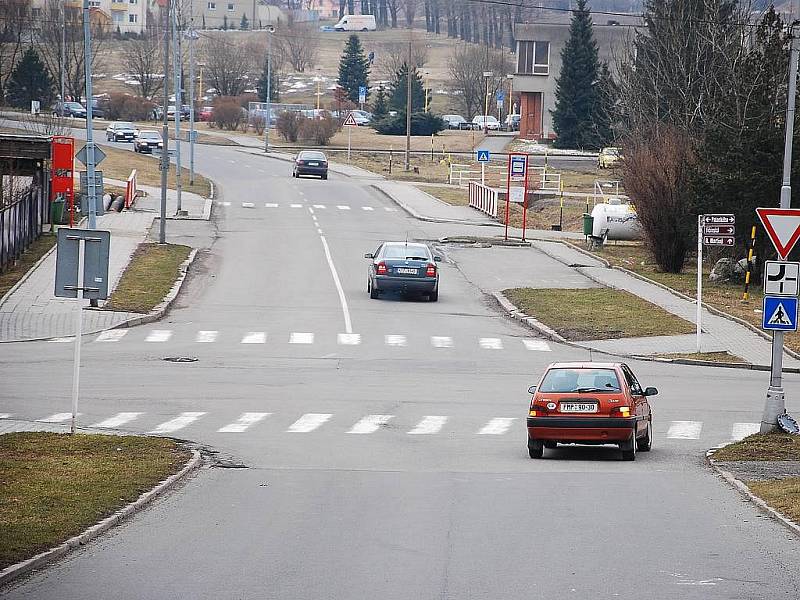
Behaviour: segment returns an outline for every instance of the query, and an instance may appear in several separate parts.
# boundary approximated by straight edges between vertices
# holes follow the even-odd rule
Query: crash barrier
[[[494,218],[497,218],[498,204],[498,190],[475,181],[469,181],[469,206],[474,208]]]
[[[135,200],[137,192],[137,172],[134,168],[131,173],[127,180],[126,186],[125,201],[125,208],[130,208]]]
[[[22,254],[42,233],[44,223],[49,222],[47,193],[43,191],[42,187],[31,185],[14,199],[4,202],[0,196],[0,273],[11,267]]]

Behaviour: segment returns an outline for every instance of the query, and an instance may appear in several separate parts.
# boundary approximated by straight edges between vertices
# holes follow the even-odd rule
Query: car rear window
[[[299,158],[305,160],[318,160],[325,161],[326,159],[325,155],[320,152],[301,152]]]
[[[384,253],[384,258],[391,259],[404,259],[412,257],[419,257],[427,260],[431,257],[427,246],[416,244],[398,245],[386,246]]]
[[[539,391],[546,393],[599,392],[620,392],[620,384],[615,370],[606,368],[598,369],[564,368],[554,368],[547,372],[540,386]]]

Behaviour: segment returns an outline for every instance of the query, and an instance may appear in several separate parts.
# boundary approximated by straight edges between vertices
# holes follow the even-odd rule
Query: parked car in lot
[[[207,122],[213,120],[213,106],[203,106],[199,112],[198,116],[200,121]]]
[[[93,98],[92,103],[92,112],[93,118],[105,119],[107,115],[107,101],[103,98]]]
[[[531,458],[542,458],[544,448],[554,449],[559,444],[619,445],[623,460],[635,460],[637,451],[648,451],[652,448],[653,438],[652,415],[648,397],[656,395],[659,391],[653,387],[642,388],[631,369],[624,363],[577,362],[573,363],[554,363],[548,366],[538,385],[528,389],[532,396],[527,419],[528,449]]]
[[[481,130],[485,129],[497,131],[501,129],[501,125],[497,118],[492,115],[478,115],[473,118],[472,123],[474,129]]]
[[[372,114],[367,111],[355,109],[355,110],[350,111],[358,126],[363,126],[368,125],[372,119]]]
[[[130,122],[111,122],[106,129],[106,137],[107,141],[119,142],[118,141],[132,142],[136,136],[137,130]]]
[[[506,131],[519,131],[520,127],[521,115],[512,113],[508,115],[504,121],[504,127]]]
[[[158,131],[150,130],[141,130],[134,140],[134,151],[141,153],[152,153],[154,149],[164,149],[163,140],[160,133]]]
[[[470,129],[471,125],[463,116],[459,115],[451,114],[441,116],[447,125],[448,129],[455,129],[459,130],[466,129]]]
[[[296,157],[292,176],[298,178],[302,175],[313,175],[318,176],[325,181],[328,176],[328,161],[326,156],[323,152],[317,151],[300,151]]]
[[[389,291],[427,295],[430,302],[438,301],[439,281],[439,273],[436,265],[441,259],[433,254],[428,246],[424,244],[403,242],[384,242],[372,253],[365,254],[365,258],[371,259],[367,274],[367,289],[371,299],[377,299],[383,291]]]
[[[621,158],[621,149],[617,147],[607,147],[602,149],[598,155],[598,168],[612,168],[618,165]]]
[[[53,106],[53,116],[67,117],[86,118],[87,114],[86,110],[79,102],[68,102],[60,103],[60,102]]]

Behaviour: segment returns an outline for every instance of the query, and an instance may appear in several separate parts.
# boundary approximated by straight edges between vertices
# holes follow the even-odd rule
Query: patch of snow
[[[519,152],[535,154],[562,155],[585,156],[597,157],[598,153],[569,149],[558,149],[548,145],[543,144],[534,140],[530,140],[519,138],[514,143],[514,151]]]

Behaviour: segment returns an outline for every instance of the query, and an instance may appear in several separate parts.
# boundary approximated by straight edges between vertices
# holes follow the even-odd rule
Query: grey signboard
[[[79,260],[80,244],[84,243],[84,269],[82,279],[83,299],[106,299],[108,295],[108,279],[110,244],[110,231],[67,228],[60,228],[58,232],[55,286],[55,297],[77,298],[79,289]]]

